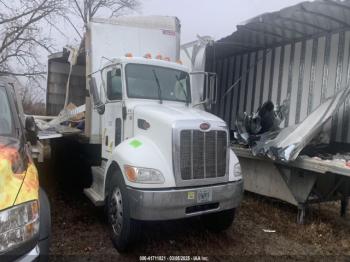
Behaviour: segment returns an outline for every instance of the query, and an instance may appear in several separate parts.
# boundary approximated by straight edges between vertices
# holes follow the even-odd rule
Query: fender
[[[105,193],[107,193],[108,183],[110,177],[116,170],[116,168],[120,170],[122,174],[126,185],[135,188],[140,188],[144,189],[151,188],[171,188],[176,186],[172,166],[172,159],[166,159],[156,144],[151,140],[145,136],[139,135],[124,141],[113,150],[110,158],[107,163],[105,178]],[[165,180],[164,184],[154,184],[134,183],[129,181],[124,174],[124,165],[128,165],[137,167],[150,168],[160,171],[163,175]]]

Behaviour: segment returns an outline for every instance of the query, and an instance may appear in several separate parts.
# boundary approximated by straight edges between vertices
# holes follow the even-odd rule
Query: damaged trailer
[[[205,71],[217,73],[218,83],[217,104],[210,110],[225,120],[230,128],[233,151],[239,156],[245,180],[245,189],[258,194],[282,200],[298,207],[298,223],[304,223],[305,208],[308,204],[329,201],[341,200],[341,214],[345,216],[350,190],[350,172],[348,154],[350,150],[350,100],[348,99],[350,78],[350,1],[321,1],[305,2],[271,13],[266,13],[237,26],[237,30],[231,35],[206,46],[206,54],[197,59],[205,59]],[[277,130],[260,134],[259,139],[249,146],[239,145],[233,133],[239,134],[239,119],[254,115],[264,103],[269,101],[276,105],[286,105],[285,115]],[[204,89],[198,85],[199,91]]]

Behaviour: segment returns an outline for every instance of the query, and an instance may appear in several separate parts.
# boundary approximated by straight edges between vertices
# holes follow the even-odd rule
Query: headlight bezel
[[[39,200],[32,200],[27,202],[12,206],[4,210],[0,211],[0,220],[2,225],[0,228],[0,254],[8,253],[12,250],[15,250],[28,243],[37,242],[35,241],[39,238],[40,220]]]
[[[124,165],[125,176],[129,182],[143,184],[163,184],[165,183],[165,179],[163,175],[159,170],[151,168],[137,167],[129,165]],[[148,172],[153,174],[153,178],[158,178],[157,180],[155,179],[151,179],[147,180],[146,178],[147,174],[146,173]]]

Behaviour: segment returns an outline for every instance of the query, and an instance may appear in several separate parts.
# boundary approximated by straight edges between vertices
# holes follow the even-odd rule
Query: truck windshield
[[[12,116],[9,103],[7,94],[4,88],[0,86],[0,136],[8,136],[12,135],[13,131],[12,133],[13,127]]]
[[[129,98],[155,99],[184,102],[191,102],[190,83],[189,74],[186,72],[174,69],[150,65],[138,64],[128,64],[126,67],[126,73],[127,93]]]

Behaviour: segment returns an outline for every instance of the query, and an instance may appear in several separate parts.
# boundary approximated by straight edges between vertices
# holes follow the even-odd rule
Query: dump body
[[[350,52],[350,25],[349,21],[350,1],[315,1],[301,3],[276,12],[259,15],[237,26],[237,30],[230,35],[206,47],[205,64],[205,72],[216,72],[218,80],[218,101],[210,111],[226,121],[232,134],[237,131],[237,121],[244,117],[244,113],[250,116],[261,108],[265,102],[271,101],[276,105],[286,104],[287,112],[280,128],[287,128],[283,133],[297,141],[299,148],[293,158],[318,134],[321,128],[317,123],[310,126],[309,116],[318,108],[327,107],[326,113],[317,117],[326,117],[329,109],[325,102],[349,86]],[[303,208],[305,204],[339,199],[345,201],[349,195],[348,178],[343,171],[349,168],[344,158],[342,162],[331,161],[326,163],[334,167],[326,170],[327,176],[319,170],[310,169],[303,164],[309,160],[287,163],[291,158],[271,160],[283,152],[291,153],[295,147],[294,143],[276,148],[263,148],[269,146],[268,142],[262,142],[260,147],[266,154],[262,157],[256,157],[238,147],[233,147],[241,162],[243,174],[246,178],[245,188],[250,191],[267,196],[281,199]],[[349,130],[349,99],[339,105],[331,105],[337,109],[329,122],[322,123],[323,135],[321,141],[326,142],[330,141],[331,154],[349,151],[350,134]],[[203,89],[204,83],[199,83],[194,89]],[[295,125],[300,124],[305,120],[304,124],[296,128]],[[343,170],[341,173],[338,165],[342,165]],[[301,222],[303,215],[298,218]],[[293,134],[298,130],[300,134]],[[306,137],[299,137],[302,133]],[[281,167],[282,159],[285,163]]]

